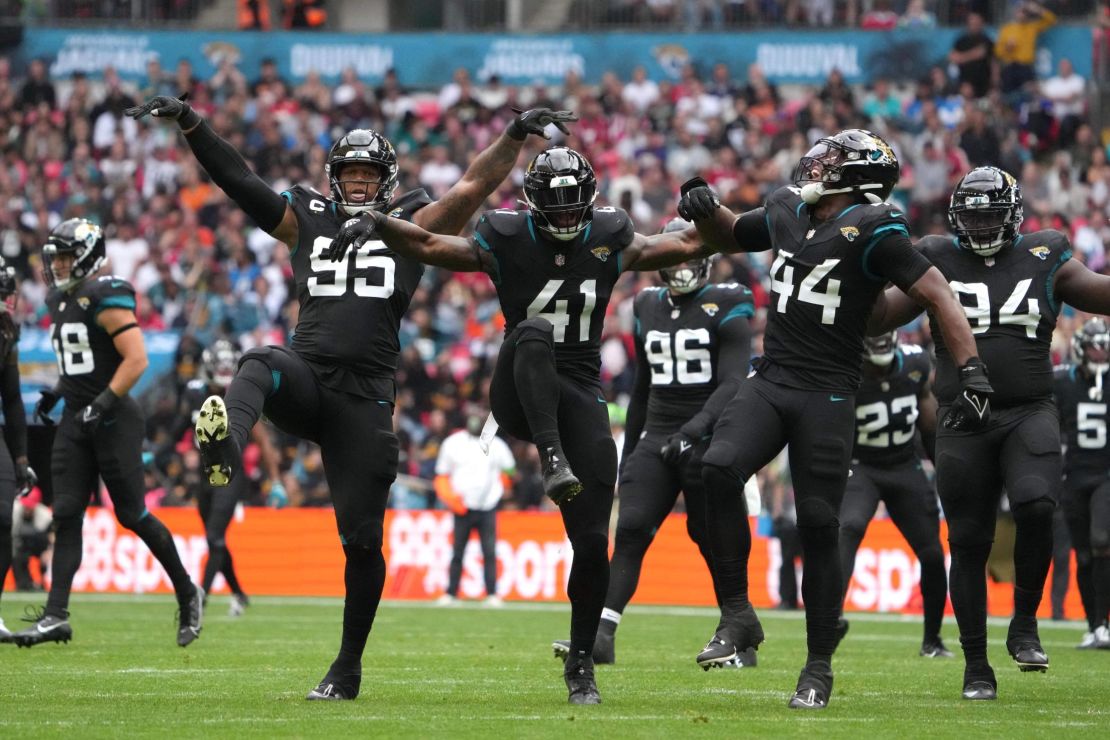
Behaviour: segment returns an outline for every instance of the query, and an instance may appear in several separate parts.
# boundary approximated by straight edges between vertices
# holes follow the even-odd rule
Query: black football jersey
[[[666,288],[652,288],[639,293],[633,303],[636,341],[642,345],[650,368],[651,381],[645,426],[647,432],[672,432],[699,412],[718,384],[718,328],[739,317],[751,318],[754,314],[751,291],[736,283],[706,285],[691,295],[672,297]]]
[[[1107,443],[1107,403],[1110,397],[1110,377],[1104,377],[1104,387],[1101,392],[1097,391],[1094,377],[1088,377],[1073,366],[1057,368],[1054,372],[1053,390],[1060,417],[1061,430],[1067,447],[1064,462],[1064,472],[1071,479],[1093,477],[1103,480],[1110,474],[1110,447]]]
[[[754,363],[760,374],[772,381],[796,388],[852,393],[859,387],[865,327],[879,294],[889,280],[906,290],[928,270],[929,265],[910,245],[905,217],[893,204],[852,204],[835,217],[821,222],[812,219],[796,188],[784,187],[769,195],[764,207],[775,256],[770,272],[772,296],[764,340],[764,356]],[[880,242],[892,234],[906,235],[905,247],[876,249]]]
[[[497,268],[492,276],[506,321],[506,333],[511,332],[524,319],[539,317],[547,320],[553,325],[556,366],[559,372],[596,385],[600,375],[600,345],[604,318],[614,285],[622,271],[622,250],[632,242],[634,227],[626,212],[619,208],[595,208],[592,223],[574,240],[557,242],[538,233],[529,210],[493,210],[483,214],[475,229],[475,242],[494,256]]]
[[[67,407],[75,409],[86,405],[107,387],[122,359],[112,339],[96,320],[102,310],[110,308],[124,308],[134,311],[136,305],[134,289],[125,279],[114,276],[104,276],[80,282],[72,291],[51,290],[46,301],[51,320],[50,335],[60,374],[60,390]]]
[[[865,372],[860,388],[856,395],[856,433],[853,458],[865,464],[883,466],[902,462],[914,456],[914,435],[919,414],[918,399],[928,383],[931,370],[931,359],[918,345],[899,345],[887,375],[875,378]]]
[[[999,408],[1051,397],[1053,376],[1050,345],[1059,310],[1053,291],[1055,273],[1073,254],[1065,235],[1053,230],[1046,230],[1020,236],[1011,244],[987,259],[959,247],[954,237],[926,236],[917,244],[925,256],[941,271],[963,306],[976,341],[978,356],[987,365],[992,390],[991,405]],[[959,390],[957,369],[940,331],[933,330],[937,359],[936,395],[941,404],[950,403]],[[935,330],[935,317],[929,316]]]
[[[370,241],[337,263],[323,257],[342,224],[350,218],[331,200],[314,190],[297,186],[282,193],[297,215],[299,234],[291,259],[300,311],[290,347],[312,365],[323,384],[364,397],[393,402],[394,380],[400,349],[397,330],[424,271],[423,264],[394,254],[379,240]],[[422,189],[403,194],[390,205],[389,215],[409,221],[418,209],[432,202]]]

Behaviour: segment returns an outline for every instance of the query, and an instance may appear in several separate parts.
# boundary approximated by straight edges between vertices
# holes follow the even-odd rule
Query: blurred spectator
[[[323,28],[327,22],[327,12],[324,6],[326,0],[284,0],[284,9],[283,24],[286,29],[310,30]]]
[[[874,0],[871,9],[865,12],[861,20],[860,27],[865,30],[879,31],[892,30],[898,25],[899,17],[897,13],[892,10],[890,0]]]
[[[957,67],[959,83],[970,83],[976,98],[980,98],[987,94],[992,80],[992,68],[994,61],[994,41],[984,30],[983,17],[977,13],[969,13],[965,31],[956,39],[948,56],[949,63]]]
[[[1063,57],[1058,63],[1057,74],[1041,82],[1041,93],[1051,106],[1051,113],[1057,128],[1056,143],[1062,147],[1070,146],[1086,108],[1086,81],[1080,75],[1076,74],[1070,60]]]
[[[13,550],[11,568],[17,591],[44,591],[44,583],[34,578],[30,567],[31,559],[39,559],[39,573],[45,576],[50,558],[49,551],[51,543],[50,534],[52,522],[52,511],[42,503],[42,490],[36,487],[27,496],[17,498],[13,506],[12,545]]]
[[[271,27],[269,0],[237,0],[237,20],[239,30],[257,30],[268,31]]]
[[[1022,92],[1023,88],[1035,79],[1034,65],[1037,39],[1043,31],[1055,24],[1056,20],[1055,14],[1035,2],[1025,1],[1015,6],[1010,20],[1000,27],[994,53],[1000,64],[1000,88],[1002,93],[1007,96]]]
[[[898,20],[897,26],[900,28],[921,29],[930,29],[935,27],[937,23],[935,14],[928,10],[924,0],[910,0],[903,15]]]
[[[46,64],[44,60],[36,58],[31,61],[28,67],[28,76],[20,89],[19,102],[24,109],[36,108],[40,103],[44,103],[53,109],[56,104],[56,94],[54,86],[47,76]]]

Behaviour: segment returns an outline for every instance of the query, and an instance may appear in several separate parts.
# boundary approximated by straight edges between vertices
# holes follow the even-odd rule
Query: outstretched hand
[[[124,110],[124,114],[138,120],[149,114],[158,118],[167,118],[179,121],[187,111],[191,112],[192,108],[185,102],[189,95],[187,91],[178,98],[166,96],[155,96],[139,106],[130,107]]]
[[[374,236],[379,218],[385,217],[377,211],[368,211],[357,217],[348,219],[342,226],[328,249],[324,254],[325,258],[333,262],[343,261],[349,250],[357,251]]]
[[[686,181],[681,187],[681,198],[677,208],[678,215],[685,220],[692,222],[701,220],[711,217],[720,206],[719,198],[706,181],[700,177],[695,177]]]
[[[546,108],[539,108],[522,111],[512,107],[513,112],[519,115],[510,123],[507,132],[510,137],[522,141],[530,134],[540,136],[545,139],[551,139],[550,135],[546,133],[547,126],[554,124],[564,135],[571,133],[564,123],[578,121],[578,116],[572,112],[564,110],[556,111]]]

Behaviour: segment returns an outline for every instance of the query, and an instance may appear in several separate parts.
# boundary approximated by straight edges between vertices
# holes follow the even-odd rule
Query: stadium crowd
[[[227,58],[212,77],[201,80],[185,60],[168,69],[152,60],[140,84],[126,82],[110,67],[99,77],[48,78],[48,60],[34,60],[22,79],[0,58],[0,252],[21,275],[20,320],[27,325],[44,324],[40,249],[49,230],[65,218],[86,217],[106,227],[110,270],[135,284],[142,328],[182,331],[173,371],[148,391],[149,485],[163,505],[184,503],[200,481],[199,460],[190,438],[172,439],[178,396],[200,367],[201,351],[219,337],[231,337],[244,348],[287,341],[298,317],[287,248],[254,226],[207,178],[175,129],[132,121],[122,111],[151,96],[188,93],[190,104],[249,159],[255,170],[278,190],[304,183],[327,192],[323,163],[330,144],[351,127],[373,127],[393,141],[401,161],[401,191],[423,186],[435,199],[459,178],[468,161],[502,131],[514,106],[574,110],[581,116],[564,143],[589,157],[600,180],[598,204],[625,207],[642,233],[654,233],[673,217],[679,183],[700,172],[735,212],[757,207],[768,192],[790,181],[792,168],[814,140],[845,127],[877,130],[894,146],[902,165],[902,179],[892,198],[906,206],[915,236],[946,232],[945,208],[953,185],[972,166],[994,163],[1018,176],[1025,194],[1025,230],[1060,228],[1090,268],[1105,271],[1110,230],[1110,155],[1089,121],[1085,80],[1062,58],[1051,76],[1036,79],[1031,62],[994,43],[973,13],[948,62],[917,81],[877,80],[866,88],[850,85],[834,70],[822,86],[776,86],[755,65],[739,80],[724,65],[694,58],[677,79],[652,79],[640,68],[626,80],[609,71],[596,86],[570,75],[558,85],[507,86],[496,78],[477,82],[461,69],[439,90],[409,88],[400,69],[371,86],[349,70],[333,85],[312,74],[298,84],[282,78],[272,61],[246,70]],[[483,405],[504,325],[493,288],[486,276],[429,269],[402,325],[402,361],[397,378],[402,477],[394,487],[392,506],[413,508],[435,505],[431,483],[439,443]],[[654,278],[634,274],[622,278],[606,320],[603,378],[616,429],[633,380],[631,298]],[[319,453],[306,443],[278,439],[290,502],[307,506],[329,504]],[[759,307],[766,304],[766,253],[718,260],[713,278],[748,284]],[[529,509],[545,505],[534,446],[520,445],[515,486],[502,505]],[[516,208],[522,179],[519,166],[486,205]],[[1064,315],[1054,344],[1061,359],[1079,319]],[[921,320],[908,328],[906,339],[928,343]],[[542,146],[528,142],[521,166]],[[265,479],[248,453],[247,470]],[[254,503],[266,498],[258,483]]]

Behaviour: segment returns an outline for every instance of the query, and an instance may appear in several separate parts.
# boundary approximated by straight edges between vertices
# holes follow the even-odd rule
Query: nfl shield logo
[[[566,259],[565,255],[561,253],[557,253],[555,256],[555,266],[561,267],[565,265]]]
[[[814,236],[815,232],[815,229],[809,229],[806,235],[806,240],[810,239]]]

